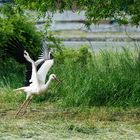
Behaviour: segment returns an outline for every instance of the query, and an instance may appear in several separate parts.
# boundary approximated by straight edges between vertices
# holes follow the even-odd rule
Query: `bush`
[[[0,44],[1,58],[3,58],[5,54],[4,53],[4,45],[8,40],[11,37],[18,38],[25,46],[27,50],[29,50],[30,53],[32,57],[33,57],[39,54],[41,44],[41,40],[42,34],[36,30],[35,23],[28,18],[27,17],[25,14],[21,13],[18,11],[16,10],[19,10],[18,7],[11,5],[5,5],[1,8],[1,12],[2,16],[0,18]]]

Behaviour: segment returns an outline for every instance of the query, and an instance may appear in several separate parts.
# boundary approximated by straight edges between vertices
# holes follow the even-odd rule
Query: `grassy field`
[[[118,107],[120,108],[110,107],[93,107],[89,108],[85,107],[63,108],[58,107],[55,103],[45,102],[38,103],[34,100],[30,106],[27,110],[26,114],[23,116],[18,116],[15,120],[14,116],[17,110],[17,108],[20,104],[20,102],[10,103],[6,103],[1,101],[0,108],[0,139],[3,140],[11,139],[11,140],[25,139],[44,140],[42,139],[57,140],[67,139],[76,140],[133,140],[138,140],[140,137],[140,107],[134,108],[124,108]],[[18,98],[22,95],[12,95]]]
[[[28,108],[26,114],[15,119],[14,116],[18,108],[25,98],[25,93],[17,94],[13,93],[13,89],[22,86],[23,78],[23,71],[24,67],[18,65],[13,61],[9,62],[8,68],[4,63],[3,66],[4,71],[0,71],[0,139],[4,140],[9,139],[46,139],[55,140],[69,139],[76,140],[80,139],[87,140],[125,140],[136,140],[140,139],[140,94],[140,67],[139,52],[137,48],[135,52],[132,52],[124,48],[123,52],[113,52],[101,51],[100,53],[96,54],[88,52],[87,48],[84,47],[79,50],[69,50],[65,49],[61,54],[56,54],[57,59],[55,62],[55,66],[51,69],[50,73],[55,73],[61,81],[61,85],[55,88],[55,83],[52,84],[47,94],[34,98],[31,104]]]

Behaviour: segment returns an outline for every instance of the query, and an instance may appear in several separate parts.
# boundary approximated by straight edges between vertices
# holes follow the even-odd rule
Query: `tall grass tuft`
[[[140,105],[140,61],[138,57],[138,50],[133,52],[128,49],[124,49],[120,52],[114,52],[102,50],[98,53],[90,52],[89,53],[88,48],[83,47],[82,49],[76,50],[64,49],[62,57],[58,54],[56,54],[57,60],[53,68],[49,73],[55,73],[62,82],[60,86],[54,89],[55,83],[52,84],[48,94],[47,98],[56,102],[62,106],[66,107],[81,106],[124,106],[122,107]],[[6,84],[13,88],[18,87],[23,84],[18,81],[22,81],[21,76],[24,74],[20,71],[24,70],[22,68],[15,70],[18,71],[17,73],[9,71],[6,73],[11,73],[12,77],[9,78],[9,76],[5,74],[5,79],[0,80],[5,84],[6,79],[9,82]],[[15,81],[14,84],[11,85],[11,81]],[[42,96],[40,100],[37,101],[42,101]]]
[[[101,51],[97,54],[94,53],[90,54],[86,48],[82,48],[81,50],[77,51],[73,51],[70,53],[65,52],[66,54],[65,61],[54,68],[54,72],[62,79],[62,85],[57,89],[56,97],[59,98],[58,102],[63,106],[107,106],[131,106],[140,105],[140,61],[138,58],[138,51],[133,52],[128,50],[124,48],[122,52]],[[73,55],[74,56],[67,57],[67,55]]]

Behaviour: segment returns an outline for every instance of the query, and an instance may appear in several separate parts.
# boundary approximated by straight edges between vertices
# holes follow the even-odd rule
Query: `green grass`
[[[140,135],[140,112],[139,108],[126,108],[128,109],[109,107],[105,107],[79,108],[60,108],[54,104],[48,102],[40,103],[35,103],[33,102],[29,108],[24,116],[18,116],[15,120],[14,115],[17,110],[13,107],[9,105],[9,109],[1,106],[0,107],[0,138],[4,140],[9,139],[13,140],[18,139],[39,139],[44,140],[42,139],[59,140],[65,139],[76,140],[78,139],[83,140],[113,140],[111,139],[118,140],[124,139],[127,140],[132,140],[139,139]],[[6,102],[5,105],[8,105]]]
[[[125,49],[121,52],[114,52],[102,51],[97,54],[94,53],[90,54],[86,48],[82,48],[79,50],[69,50],[65,49],[62,54],[56,54],[57,59],[53,68],[49,73],[55,73],[62,82],[60,86],[55,88],[55,82],[52,83],[48,93],[39,97],[35,97],[28,108],[26,114],[23,116],[18,116],[15,120],[14,116],[18,108],[25,98],[25,93],[17,94],[12,90],[23,85],[23,67],[18,65],[14,61],[8,62],[8,68],[6,64],[4,64],[3,71],[0,71],[0,139],[6,140],[7,139],[30,139],[41,140],[45,139],[60,140],[64,139],[77,140],[117,140],[135,140],[140,138],[140,107],[139,109],[140,101],[140,61],[138,58],[138,51],[133,52]]]
[[[58,95],[58,102],[63,106],[70,106],[68,107],[75,106],[124,106],[122,107],[131,106],[135,106],[140,104],[140,61],[138,58],[138,51],[132,52],[125,48],[122,52],[118,52],[102,51],[97,54],[92,54],[93,57],[85,56],[84,48],[81,52],[81,50],[76,54],[76,52],[72,52],[77,56],[69,56],[72,54],[68,54],[69,57],[65,56],[66,58],[64,62],[59,64],[54,68],[53,72],[57,74],[60,79],[63,79],[60,87],[58,89],[56,94],[55,92],[56,98]]]
[[[56,54],[57,60],[56,58],[55,64],[53,68],[49,73],[55,73],[62,82],[60,86],[54,89],[55,83],[52,84],[48,94],[40,97],[36,97],[35,101],[41,101],[45,100],[54,101],[58,104],[65,107],[90,106],[121,106],[125,107],[130,106],[136,106],[140,105],[140,61],[138,57],[139,52],[137,48],[134,52],[124,48],[122,52],[101,51],[97,54],[88,52],[87,48],[84,47],[79,50],[70,50],[64,49],[62,54]],[[15,68],[12,62],[7,70],[1,73],[1,87],[6,88],[16,88],[22,86],[23,80],[23,67]]]

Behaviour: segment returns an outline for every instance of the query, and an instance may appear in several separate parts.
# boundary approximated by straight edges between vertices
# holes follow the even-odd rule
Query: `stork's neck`
[[[52,80],[50,77],[49,79],[45,85],[45,89],[47,90]]]

